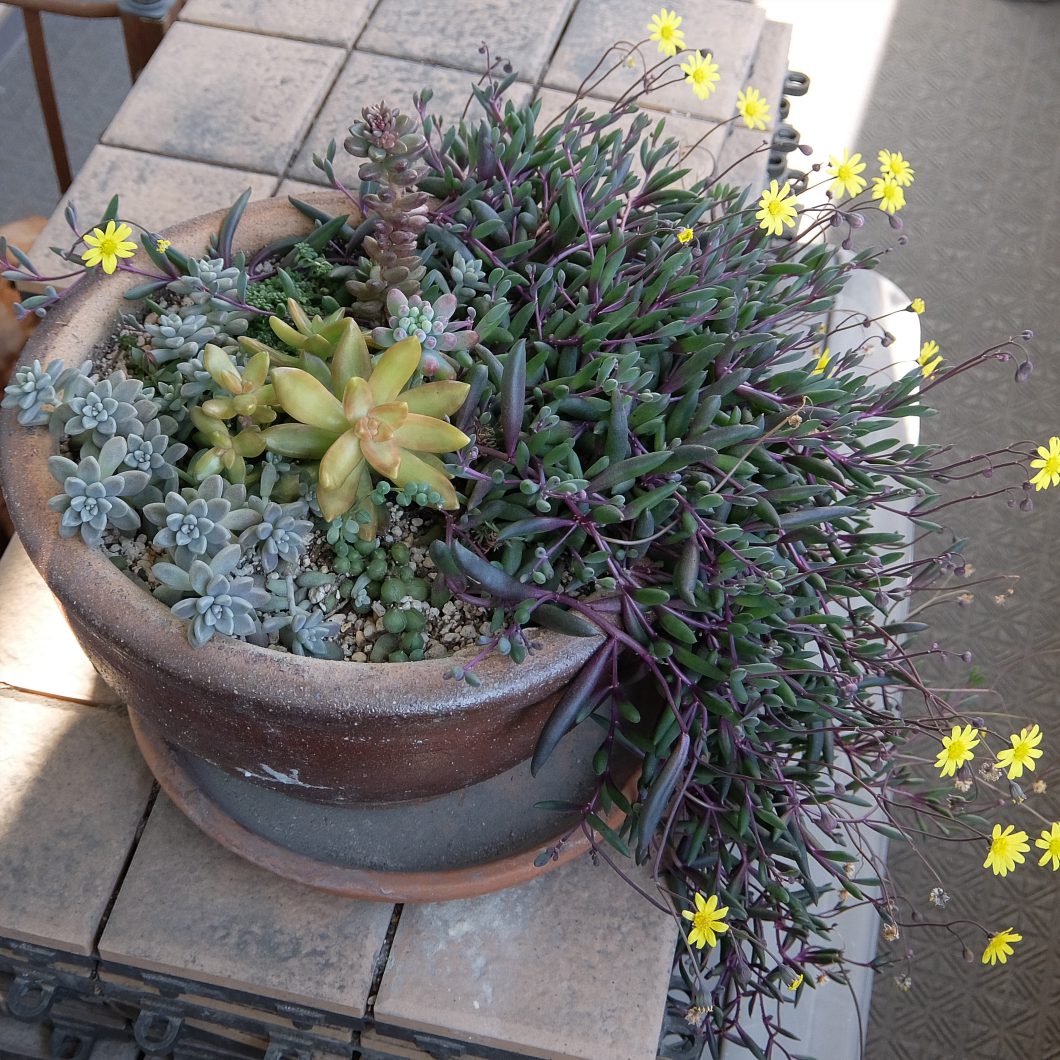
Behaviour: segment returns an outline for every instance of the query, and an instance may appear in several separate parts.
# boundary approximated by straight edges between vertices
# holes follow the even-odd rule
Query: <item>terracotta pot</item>
[[[428,797],[455,790],[497,775],[530,757],[541,728],[566,685],[597,646],[597,641],[539,631],[540,650],[520,666],[496,655],[478,669],[483,684],[477,688],[445,678],[453,659],[391,664],[337,662],[303,658],[218,637],[198,649],[187,644],[182,623],[138,585],[116,570],[100,551],[58,535],[58,517],[46,504],[58,490],[45,465],[57,446],[44,428],[25,429],[8,409],[0,417],[0,474],[13,521],[33,562],[59,600],[80,643],[105,680],[132,710],[145,717],[170,743],[231,773],[293,796],[324,803],[398,801]],[[112,333],[119,312],[130,305],[121,296],[142,278],[120,274],[89,278],[51,314],[26,347],[22,358],[78,364]],[[251,252],[279,237],[312,230],[309,221],[284,200],[251,203],[237,231],[236,249]],[[165,234],[183,252],[202,256],[221,219],[220,212],[181,224]],[[330,213],[349,213],[349,202],[337,193],[323,192],[308,198]]]

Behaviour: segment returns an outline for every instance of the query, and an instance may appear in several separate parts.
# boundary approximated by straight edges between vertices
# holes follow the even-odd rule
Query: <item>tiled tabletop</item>
[[[391,940],[393,908],[310,892],[239,860],[200,833],[154,790],[114,698],[80,652],[52,598],[16,541],[0,563],[0,595],[17,604],[0,618],[0,760],[20,784],[0,786],[0,935],[42,940],[75,954],[99,953],[106,964],[170,973],[360,1018],[385,959],[374,1016],[391,1056],[426,1056],[403,1038],[424,1031],[526,1056],[645,1060],[654,1057],[677,929],[611,872],[582,859],[512,892],[438,906],[404,907]],[[546,117],[561,110],[598,56],[614,38],[642,39],[647,7],[633,0],[536,0],[531,9],[501,0],[276,0],[251,6],[238,0],[189,0],[33,250],[70,243],[61,208],[72,198],[85,219],[96,216],[113,193],[122,194],[122,211],[156,229],[228,205],[249,185],[255,198],[306,192],[324,181],[310,160],[383,94],[407,109],[420,86],[435,90],[430,110],[446,121],[457,121],[486,61],[481,45],[519,71],[511,96],[518,104],[540,94]],[[686,148],[733,111],[737,90],[753,83],[778,107],[787,54],[787,28],[766,21],[761,9],[731,0],[705,0],[685,11],[689,45],[714,52],[723,73],[717,93],[703,104],[681,83],[665,88],[648,105],[657,113],[672,112],[671,131]],[[764,183],[765,153],[769,135],[729,126],[690,158],[697,177],[730,168],[729,182]],[[603,106],[622,92],[623,68],[592,93]],[[356,167],[340,150],[336,168],[351,179]],[[127,867],[112,910],[110,893]]]

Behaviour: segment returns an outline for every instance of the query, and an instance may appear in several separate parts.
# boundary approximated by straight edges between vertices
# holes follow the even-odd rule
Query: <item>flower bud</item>
[[[1029,341],[1034,338],[1034,334],[1033,330],[1027,329],[1021,332],[1021,338],[1025,341]]]
[[[848,224],[853,228],[860,228],[864,226],[865,220],[863,214],[855,212],[851,212],[846,215]]]
[[[888,218],[889,223],[893,230],[901,230],[904,226],[902,219],[890,214]]]
[[[1018,365],[1015,374],[1015,381],[1019,383],[1027,382],[1033,372],[1033,363],[1028,359]]]

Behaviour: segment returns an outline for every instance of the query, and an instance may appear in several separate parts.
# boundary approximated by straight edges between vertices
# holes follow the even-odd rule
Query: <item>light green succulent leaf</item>
[[[302,423],[338,434],[343,433],[348,427],[342,404],[323,384],[312,375],[299,369],[278,368],[273,371],[273,385],[280,404],[287,414]]]
[[[413,376],[420,363],[421,353],[421,345],[417,339],[410,337],[399,342],[384,351],[377,360],[370,377],[370,381],[375,402],[380,404],[393,401]]]
[[[204,401],[201,407],[204,413],[209,417],[220,420],[228,420],[237,415],[238,411],[232,398],[216,398]]]
[[[402,395],[402,399],[407,405],[410,413],[432,417],[451,416],[462,406],[471,388],[467,383],[448,380],[427,383],[407,390]]]
[[[301,334],[280,318],[274,316],[269,319],[270,328],[279,339],[291,348],[299,350],[303,349],[307,341],[306,336]]]
[[[220,420],[208,414],[204,408],[191,408],[190,417],[195,427],[211,445],[226,448],[231,445],[231,437],[224,423]]]
[[[333,432],[302,424],[281,424],[269,428],[261,434],[269,451],[292,459],[309,460],[320,460],[339,436],[338,432]]]
[[[255,428],[247,428],[239,433],[233,440],[232,446],[234,451],[240,456],[253,458],[261,455],[265,448],[265,442],[262,436],[262,432]]]
[[[335,394],[342,393],[348,381],[355,376],[368,378],[371,372],[371,360],[363,333],[352,318],[347,318],[344,322],[343,333],[336,344],[331,366],[332,389]]]
[[[255,339],[245,336],[240,336],[237,340],[241,348],[252,354],[264,352],[268,355],[270,362],[273,366],[292,367],[299,367],[298,357],[276,349]]]
[[[366,479],[366,467],[363,459],[354,468],[344,481],[336,488],[325,487],[322,483],[318,485],[317,500],[324,518],[329,521],[345,514],[354,504],[362,490],[362,480]]]
[[[267,351],[263,350],[256,353],[247,363],[243,372],[243,391],[247,393],[260,388],[264,385],[270,368],[269,356]]]
[[[203,365],[212,378],[230,393],[235,394],[242,392],[244,386],[237,366],[223,349],[213,344],[207,344],[204,350],[203,359]]]
[[[345,481],[363,458],[359,436],[354,429],[350,429],[340,436],[328,450],[320,462],[320,483],[326,488],[335,489]]]
[[[394,433],[394,440],[404,449],[427,452],[440,453],[455,452],[470,443],[470,438],[456,427],[446,421],[432,417],[409,413]]]

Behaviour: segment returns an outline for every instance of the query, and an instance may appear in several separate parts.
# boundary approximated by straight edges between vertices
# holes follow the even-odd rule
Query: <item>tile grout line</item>
[[[371,984],[367,995],[365,1007],[365,1027],[375,1027],[374,1011],[376,1000],[380,991],[383,977],[387,968],[395,937],[404,908],[404,903],[397,903],[394,907],[386,933],[375,960],[375,967]]]
[[[346,57],[339,66],[328,88],[310,119],[305,132],[296,145],[281,172],[277,189],[286,179],[300,179],[291,176],[291,171],[329,100],[350,59],[357,48],[358,43],[364,35],[372,18],[384,0],[375,0],[361,27],[346,51]],[[322,185],[324,189],[330,185]]]
[[[105,930],[122,887],[127,876],[144,831],[161,789],[157,781],[152,777],[152,788],[142,815],[137,827],[103,915],[98,926],[93,943],[93,956],[99,960],[98,947]]]

